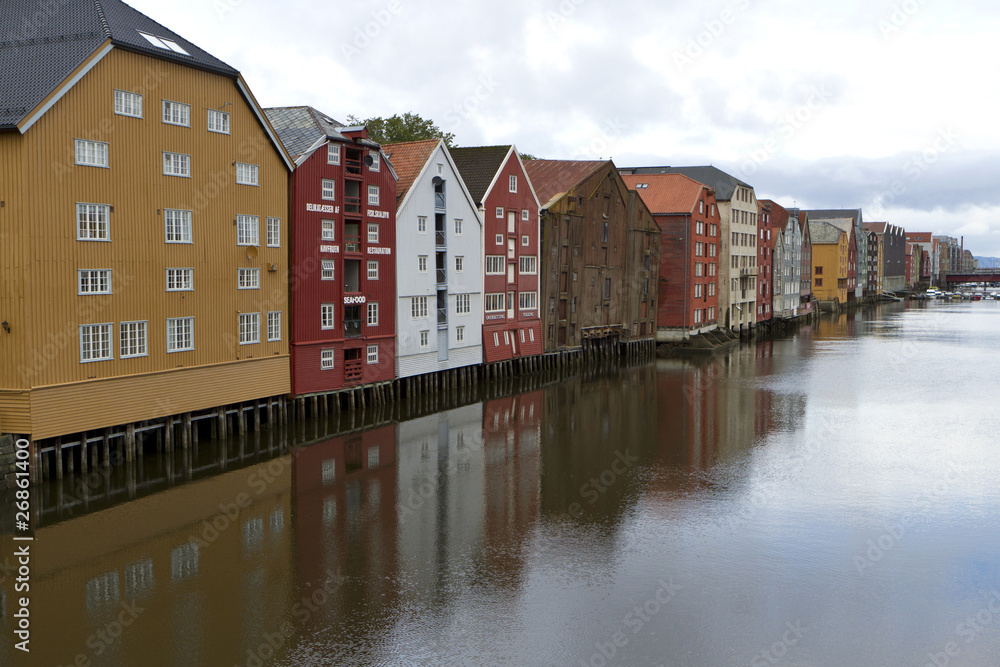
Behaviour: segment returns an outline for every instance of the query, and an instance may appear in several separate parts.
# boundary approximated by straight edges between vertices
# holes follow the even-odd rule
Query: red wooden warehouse
[[[470,193],[477,204],[484,221],[484,294],[507,294],[507,311],[486,313],[483,330],[484,362],[490,363],[543,353],[543,347],[540,312],[537,306],[539,287],[539,203],[514,145],[454,148],[450,152]],[[514,299],[534,299],[534,308],[530,302],[515,304]]]
[[[395,195],[397,177],[376,143],[368,140],[365,127],[346,126],[309,106],[266,109],[267,116],[296,165],[291,191],[290,287],[291,337],[291,384],[293,395],[323,393],[360,385],[393,380],[395,371],[396,300]]]
[[[718,309],[718,265],[720,242],[720,216],[715,197],[715,190],[684,175],[674,174],[622,175],[628,187],[637,191],[652,213],[661,230],[659,284],[657,294],[657,342],[682,340],[717,328]]]

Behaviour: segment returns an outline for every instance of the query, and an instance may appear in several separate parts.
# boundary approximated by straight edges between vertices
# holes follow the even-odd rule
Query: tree
[[[433,139],[442,139],[448,147],[454,147],[454,134],[444,132],[431,120],[425,119],[414,113],[408,112],[401,115],[397,114],[388,118],[374,117],[362,120],[352,115],[347,116],[350,123],[367,126],[370,140],[384,144]]]
[[[539,159],[535,155],[528,153],[520,153],[519,155],[522,161],[527,161]]]

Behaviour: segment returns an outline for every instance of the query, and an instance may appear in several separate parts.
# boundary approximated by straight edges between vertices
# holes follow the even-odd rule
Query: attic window
[[[644,189],[648,188],[648,183],[639,183],[636,185],[636,189]]]
[[[155,36],[151,34],[140,31],[136,31],[151,44],[156,47],[187,55],[191,55],[175,41]]]

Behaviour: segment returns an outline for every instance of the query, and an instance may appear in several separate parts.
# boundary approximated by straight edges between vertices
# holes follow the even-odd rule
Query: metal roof
[[[655,174],[682,174],[715,190],[715,197],[717,201],[730,201],[737,187],[741,186],[752,190],[753,186],[713,166],[693,166],[673,167],[669,166],[651,167],[640,167],[624,168],[619,171],[624,174],[646,175]]]
[[[297,106],[293,107],[280,107],[263,109],[275,130],[286,151],[296,160],[322,140],[335,139],[346,142],[353,141],[340,131],[347,127],[338,121],[310,106]]]
[[[238,71],[120,0],[62,0],[45,4],[36,0],[1,0],[0,5],[0,24],[7,32],[5,41],[0,42],[0,129],[14,128],[108,40],[116,47],[237,78]]]

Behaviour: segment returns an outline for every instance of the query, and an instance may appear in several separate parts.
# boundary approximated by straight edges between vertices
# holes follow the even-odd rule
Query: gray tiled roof
[[[846,233],[836,226],[827,222],[809,220],[809,231],[812,244],[829,244],[838,243],[841,233]]]
[[[451,148],[449,151],[470,193],[477,204],[482,204],[488,187],[504,163],[504,159],[511,149],[511,145]]]
[[[239,74],[236,70],[165,27],[119,0],[61,0],[43,4],[36,0],[0,0],[0,125],[0,129],[14,127],[108,39],[117,47],[234,77]],[[186,54],[153,45],[139,34],[139,30],[175,42]]]
[[[668,174],[673,173],[682,174],[698,182],[715,189],[715,197],[717,201],[731,201],[737,186],[753,189],[751,185],[713,166],[692,166],[678,167],[662,166],[660,167],[637,167],[620,169],[621,173],[641,175],[646,174]]]
[[[810,219],[824,220],[829,219],[837,219],[850,218],[855,225],[863,222],[862,209],[829,209],[827,210],[805,210]]]
[[[294,107],[280,107],[263,109],[288,153],[296,160],[317,142],[321,139],[332,138],[348,142],[353,141],[340,132],[346,125],[309,106],[296,106]]]

